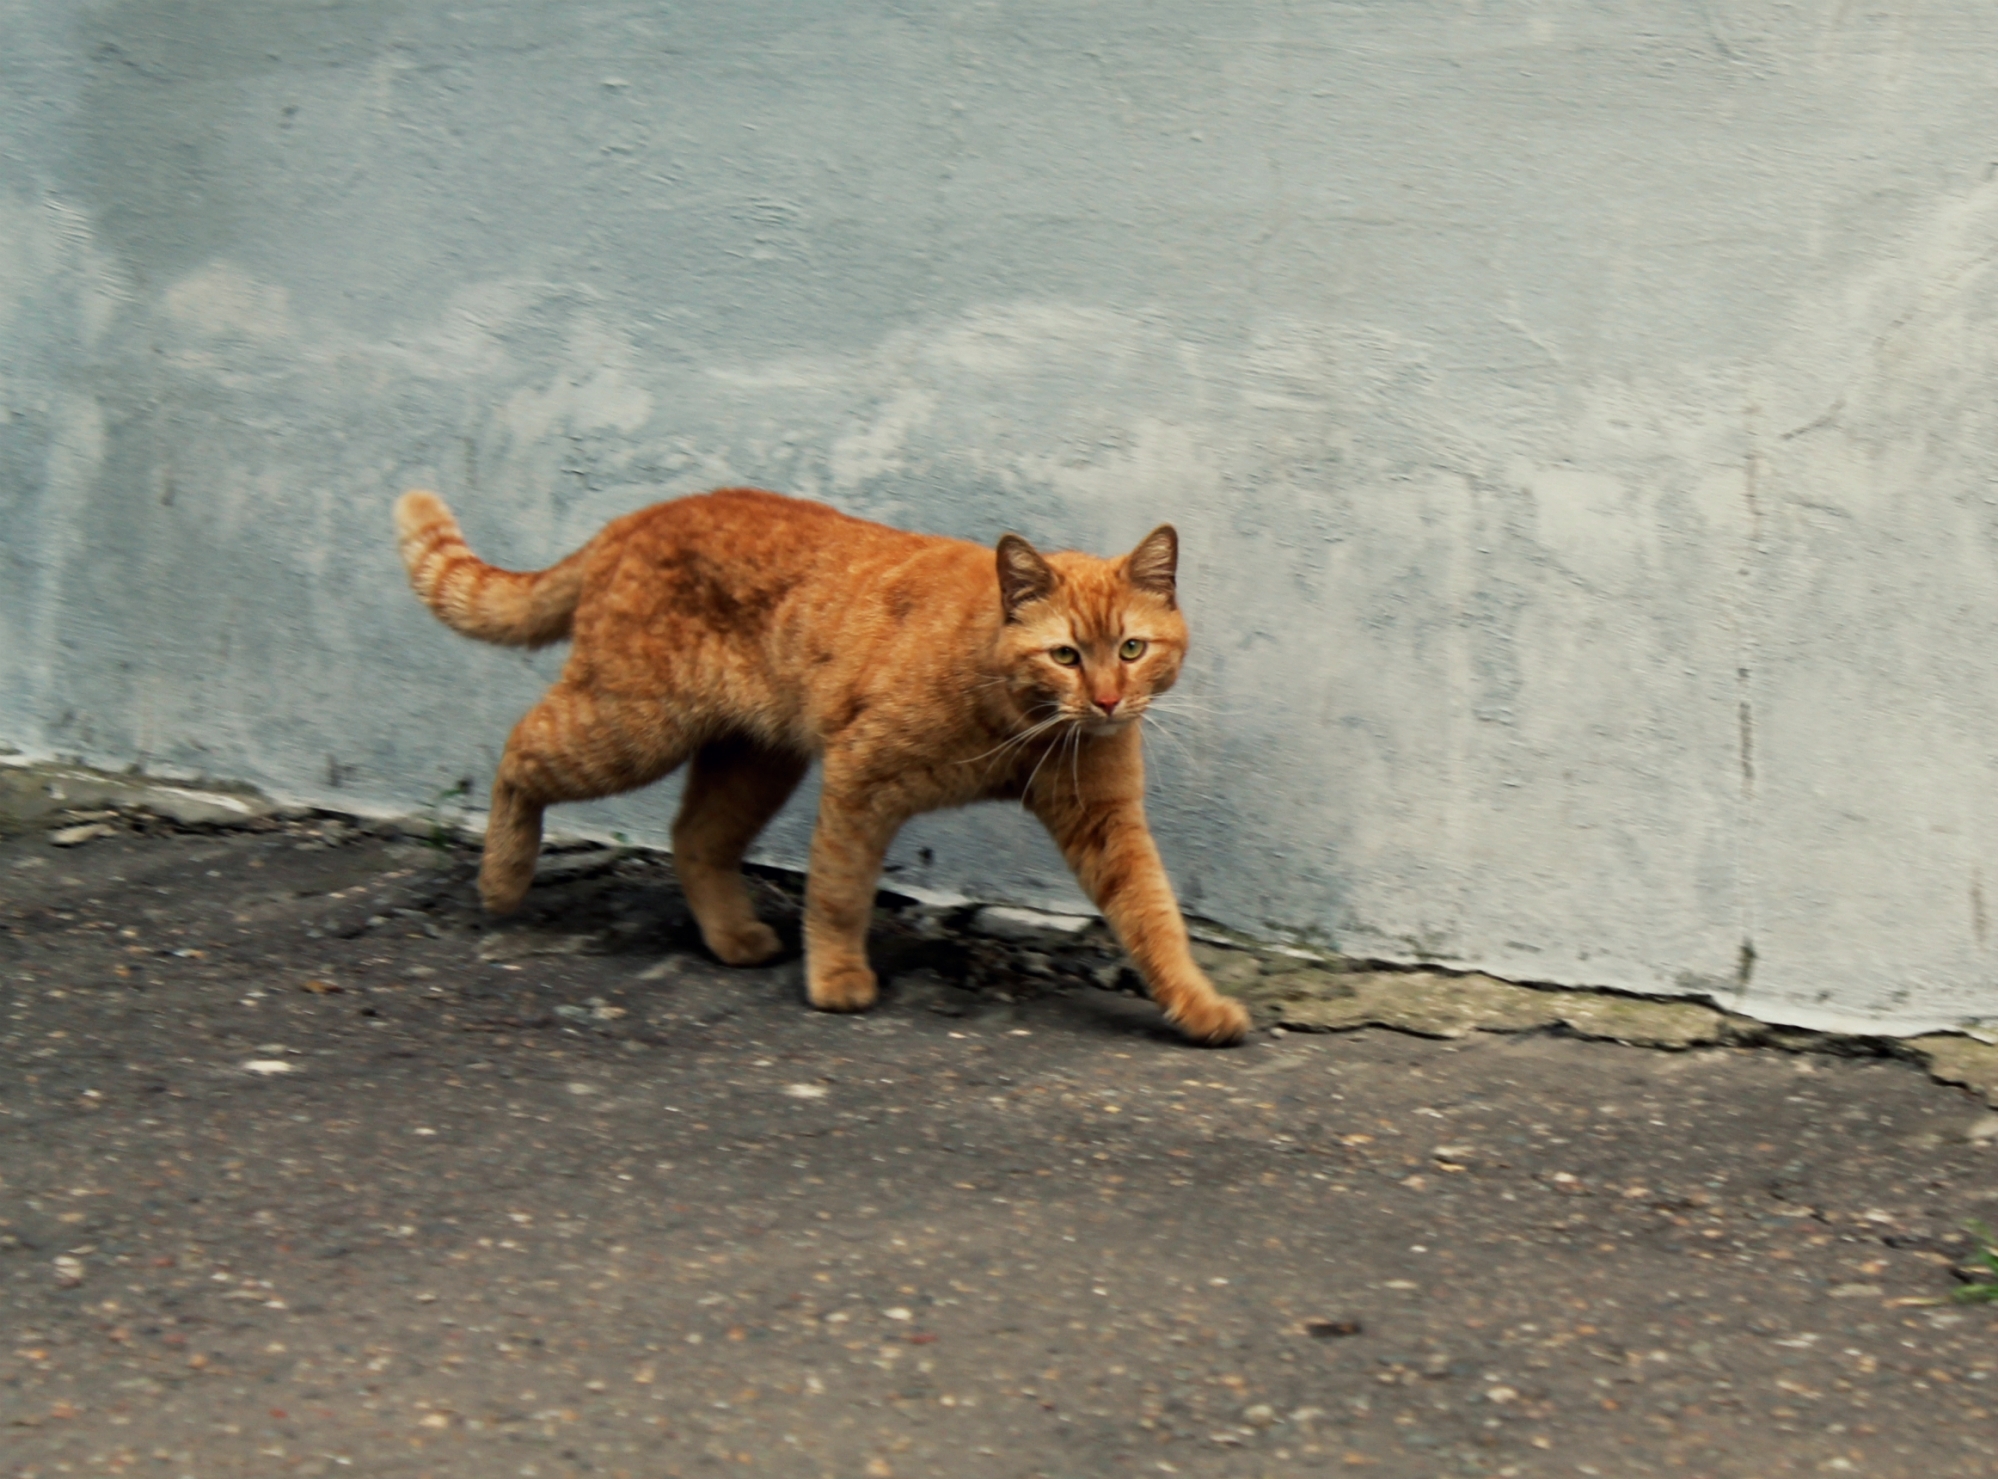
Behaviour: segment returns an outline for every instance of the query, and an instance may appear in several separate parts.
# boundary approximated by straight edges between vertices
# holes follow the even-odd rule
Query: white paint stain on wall
[[[567,362],[550,383],[517,391],[505,403],[504,417],[507,430],[522,444],[541,442],[552,434],[586,435],[609,431],[630,434],[642,429],[653,416],[654,398],[632,379],[629,347],[613,333],[591,327],[580,334],[566,356]]]
[[[886,402],[864,428],[839,437],[832,442],[829,462],[832,487],[846,491],[900,468],[911,434],[929,420],[936,406],[936,396],[925,390],[906,386],[891,391]]]
[[[163,300],[165,311],[173,321],[201,338],[275,339],[290,336],[295,332],[290,313],[288,291],[281,285],[261,282],[231,263],[216,260],[167,287]]]

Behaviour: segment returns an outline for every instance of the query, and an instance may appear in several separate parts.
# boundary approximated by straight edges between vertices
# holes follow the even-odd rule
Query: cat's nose
[[[1113,715],[1121,700],[1117,694],[1103,694],[1095,697],[1093,701],[1096,707],[1100,709],[1106,717]]]

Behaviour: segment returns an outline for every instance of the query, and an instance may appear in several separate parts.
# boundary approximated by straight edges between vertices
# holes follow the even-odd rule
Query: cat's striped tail
[[[416,594],[447,626],[464,635],[498,644],[537,647],[569,637],[572,616],[581,594],[584,551],[579,551],[545,570],[525,573],[504,570],[483,562],[468,549],[458,524],[445,503],[434,493],[419,490],[406,493],[394,507],[399,550]]]

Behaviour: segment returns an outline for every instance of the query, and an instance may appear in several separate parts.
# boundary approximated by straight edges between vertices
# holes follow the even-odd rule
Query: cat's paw
[[[876,973],[862,965],[848,965],[808,973],[808,997],[813,1007],[828,1011],[855,1012],[869,1009],[875,1004],[878,993]]]
[[[1168,1017],[1187,1038],[1202,1045],[1222,1046],[1239,1042],[1249,1031],[1251,1024],[1250,1013],[1238,1002],[1215,993],[1182,1004]]]
[[[526,869],[483,866],[478,879],[478,890],[485,912],[495,915],[506,915],[515,912],[524,901],[533,880],[533,868],[531,862]]]
[[[759,965],[772,959],[782,952],[782,944],[774,929],[761,922],[753,923],[710,934],[704,931],[706,942],[713,953],[726,964],[739,967]]]

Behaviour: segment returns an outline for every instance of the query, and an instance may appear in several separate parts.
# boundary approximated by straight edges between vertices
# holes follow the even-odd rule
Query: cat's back
[[[905,560],[923,551],[946,547],[979,548],[951,538],[912,533],[851,516],[822,503],[749,487],[729,487],[653,505],[607,525],[603,537],[621,548],[621,557],[672,570],[730,572],[740,577],[798,580],[818,571],[844,572],[872,562]]]
[[[816,611],[822,620],[864,604],[899,572],[917,568],[975,576],[991,561],[988,551],[966,541],[903,531],[847,515],[825,504],[747,487],[731,487],[653,505],[608,524],[594,543],[591,574],[577,619],[578,635],[602,621],[691,622],[719,634],[754,637],[790,616]]]
[[[785,562],[829,541],[843,543],[873,526],[821,503],[749,487],[728,487],[653,504],[608,523],[595,541],[620,560],[674,560],[696,552],[715,562]]]

